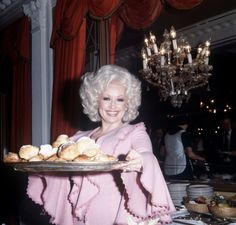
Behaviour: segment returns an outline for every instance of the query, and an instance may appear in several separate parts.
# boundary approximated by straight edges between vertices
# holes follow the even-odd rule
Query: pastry
[[[58,136],[56,140],[56,141],[53,142],[52,146],[53,148],[57,148],[61,146],[60,145],[64,144],[69,141],[69,139],[68,135],[64,134],[62,134]]]
[[[75,159],[79,154],[80,156],[80,151],[78,150],[77,145],[76,143],[71,143],[73,144],[70,144],[63,146],[60,148],[59,147],[58,154],[59,158],[61,158],[65,160],[70,160],[68,161]]]
[[[86,155],[82,154],[80,155],[73,160],[73,161],[80,162],[86,162],[91,161],[94,159]]]
[[[81,153],[79,154],[84,154],[90,157],[96,156],[97,154],[101,152],[100,147],[98,144],[96,144],[94,140],[88,137],[83,137],[79,139],[76,143],[78,150]]]
[[[49,144],[44,144],[46,145],[41,145],[40,147],[39,154],[40,154],[42,155],[44,160],[48,159],[49,158],[57,153],[58,148],[54,148]]]
[[[13,162],[17,162],[21,161],[17,153],[10,152],[8,153],[4,156],[3,162],[4,161],[6,163]]]
[[[100,154],[96,156],[95,159],[97,161],[105,162],[112,161],[116,161],[117,159],[117,158],[111,155],[107,154]]]
[[[56,157],[58,158],[55,158],[54,162],[66,162],[68,161],[62,158]]]
[[[24,145],[20,148],[19,153],[20,158],[27,160],[28,160],[33,157],[37,155],[38,155],[39,151],[39,148],[35,146],[31,145]]]
[[[45,160],[48,161],[56,161],[58,158],[57,154],[55,154],[53,155],[47,159]]]
[[[87,148],[83,151],[83,155],[84,154],[90,157],[94,157],[99,154],[101,154],[100,146],[98,144],[94,143],[90,143]]]
[[[27,161],[31,162],[42,161],[44,160],[44,156],[40,154],[39,154],[35,156],[34,156]]]
[[[68,141],[69,139],[68,135],[64,134],[62,134],[58,136],[56,140],[59,141]]]

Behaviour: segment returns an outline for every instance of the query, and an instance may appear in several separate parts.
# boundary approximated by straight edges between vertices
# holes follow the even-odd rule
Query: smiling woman
[[[158,225],[163,224],[167,224],[171,222],[171,218],[170,214],[175,210],[164,179],[157,160],[153,153],[150,139],[143,123],[128,124],[138,116],[138,109],[141,103],[141,85],[139,80],[126,69],[115,65],[105,65],[99,69],[96,73],[87,73],[82,78],[82,85],[80,91],[84,111],[92,121],[100,122],[100,126],[90,131],[79,131],[69,140],[77,143],[83,137],[88,137],[94,140],[104,153],[111,155],[120,160],[126,160],[127,164],[121,169],[116,171],[89,173],[76,172],[70,177],[53,174],[49,176],[47,175],[41,177],[33,175],[29,176],[29,182],[27,193],[33,201],[43,206],[45,210],[53,219],[53,223],[60,225],[70,225],[75,224],[82,225],[95,224],[99,225],[124,224],[130,224],[131,221],[136,224],[142,223],[149,224],[154,223]]]
[[[114,127],[118,126],[122,123],[122,119],[127,109],[127,100],[125,96],[125,87],[121,86],[122,85],[117,84],[113,81],[107,86],[105,90],[102,94],[98,101],[99,114],[102,119],[103,123],[104,130],[98,131],[99,135],[101,135],[107,132],[106,129],[110,129],[110,126]]]
[[[124,92],[120,93],[125,97],[127,106],[128,106],[127,110],[122,118],[123,122],[128,122],[136,118],[138,114],[138,109],[141,103],[141,84],[134,76],[130,76],[129,72],[125,69],[117,66],[108,65],[100,68],[95,74],[91,73],[86,73],[83,77],[83,86],[81,87],[80,94],[82,102],[84,109],[84,113],[87,114],[92,121],[101,121],[101,117],[98,112],[98,103],[99,103],[98,99],[103,95],[104,95],[106,90],[111,83],[125,87]],[[107,97],[106,95],[102,97]]]

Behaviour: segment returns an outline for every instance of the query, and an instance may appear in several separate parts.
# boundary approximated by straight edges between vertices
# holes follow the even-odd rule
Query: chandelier
[[[175,107],[181,107],[183,102],[188,102],[191,95],[190,91],[208,84],[208,80],[211,75],[209,72],[213,67],[207,63],[209,62],[210,49],[209,51],[210,41],[208,41],[198,46],[195,60],[191,52],[191,47],[185,38],[181,35],[178,39],[174,27],[171,27],[170,31],[165,30],[163,36],[164,40],[160,43],[159,48],[156,42],[156,37],[152,33],[144,38],[144,46],[141,51],[143,62],[143,68],[140,72],[143,78],[149,83],[159,88],[160,99],[164,101],[170,98],[171,104]]]

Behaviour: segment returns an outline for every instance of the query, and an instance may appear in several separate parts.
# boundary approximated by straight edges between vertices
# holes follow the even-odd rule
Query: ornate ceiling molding
[[[0,30],[4,28],[10,24],[14,22],[18,19],[24,15],[22,7],[22,5],[29,2],[31,0],[0,0]]]
[[[196,45],[204,41],[205,40],[210,39],[211,41],[211,45],[214,47],[222,46],[226,44],[229,44],[236,41],[236,10],[232,10],[214,17],[212,17],[206,20],[204,20],[190,26],[182,28],[177,31],[180,35],[181,34],[186,37],[186,38],[192,46]]]
[[[45,7],[48,3],[49,1],[47,0],[0,0],[0,30],[4,29],[6,27],[14,22],[25,14],[26,15],[30,17],[32,21],[32,27],[36,27],[38,26],[40,22],[39,17],[45,17],[42,15],[38,15],[40,10],[40,14],[42,14],[46,13]],[[50,5],[55,7],[56,3],[56,0],[50,0]]]
[[[33,1],[28,2],[30,3],[24,4],[23,3],[23,8],[24,14],[28,16],[31,20],[31,29],[33,30],[38,27],[39,27],[40,22],[39,9],[40,11],[41,2],[43,2],[39,0],[35,0]]]

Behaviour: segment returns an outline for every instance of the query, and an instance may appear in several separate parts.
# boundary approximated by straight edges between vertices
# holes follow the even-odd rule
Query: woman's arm
[[[202,157],[193,152],[192,148],[191,147],[187,147],[186,149],[185,147],[185,151],[187,155],[190,159],[202,161],[205,161],[205,158]]]
[[[132,150],[127,155],[127,157],[131,156],[137,159],[141,158],[142,166],[139,173],[131,171],[121,173],[121,177],[125,187],[128,198],[127,206],[130,212],[138,218],[143,219],[143,222],[149,218],[159,218],[159,222],[163,222],[170,223],[171,219],[170,214],[175,211],[175,209],[163,176],[157,160],[152,151],[152,145],[149,136],[146,131],[144,125],[138,126],[133,129],[131,136],[126,136],[126,138],[130,139],[131,146],[130,146]]]

